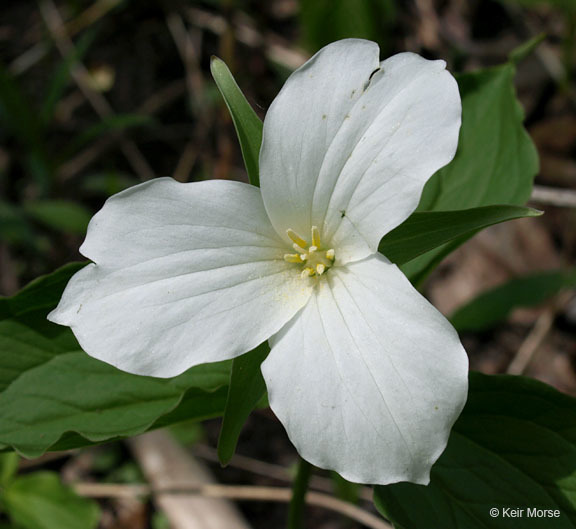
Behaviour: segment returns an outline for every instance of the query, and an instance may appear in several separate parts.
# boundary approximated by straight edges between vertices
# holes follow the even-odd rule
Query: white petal
[[[381,257],[375,256],[362,261],[330,270],[305,308],[271,340],[272,350],[263,367],[271,406],[302,456],[319,467],[335,470],[350,481],[373,484],[384,484],[402,481],[428,484],[430,468],[445,448],[451,427],[463,408],[467,393],[467,357],[453,328],[412,286],[396,267]]]
[[[461,105],[456,81],[446,70],[444,61],[428,61],[412,53],[398,54],[378,64],[378,51],[375,45],[366,41],[350,39],[334,43],[324,48],[290,77],[266,115],[262,148],[260,156],[261,185],[266,207],[273,224],[280,235],[289,227],[306,234],[312,224],[321,227],[323,239],[330,240],[330,246],[340,249],[339,263],[362,258],[375,252],[382,236],[406,219],[417,207],[424,184],[439,169],[453,158],[457,146],[461,112]]]
[[[49,315],[52,321],[71,327],[84,350],[90,355],[133,373],[165,377],[174,376],[195,365],[234,357],[252,349],[279,329],[305,304],[310,294],[309,287],[282,258],[286,248],[269,223],[258,188],[235,182],[221,181],[181,184],[167,178],[140,185],[112,197],[90,223],[87,238],[81,249],[82,253],[95,262],[79,272],[71,279],[56,310]]]

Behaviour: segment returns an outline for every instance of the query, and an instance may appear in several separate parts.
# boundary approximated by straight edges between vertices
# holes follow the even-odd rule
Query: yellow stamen
[[[288,236],[293,242],[296,245],[303,249],[307,247],[308,246],[307,242],[303,239],[295,232],[291,229],[287,229],[286,232]]]
[[[315,275],[315,271],[312,268],[308,267],[306,268],[304,268],[301,273],[301,278],[306,278]]]
[[[334,260],[335,256],[335,252],[334,249],[330,249],[326,251],[326,258],[330,260]]]
[[[320,263],[321,264],[317,264],[316,269],[316,271],[318,275],[322,275],[324,272],[326,268],[326,266],[325,265]]]
[[[311,246],[308,248],[308,252],[311,253],[313,253],[317,251],[318,251],[318,247],[316,246]]]
[[[307,254],[307,252],[306,250],[295,243],[293,245],[294,250],[299,253],[302,254]]]
[[[284,260],[289,263],[301,263],[302,259],[300,254],[285,254],[284,256]]]
[[[311,230],[312,236],[312,245],[316,247],[320,247],[321,245],[320,233],[318,227],[316,226],[312,226]]]

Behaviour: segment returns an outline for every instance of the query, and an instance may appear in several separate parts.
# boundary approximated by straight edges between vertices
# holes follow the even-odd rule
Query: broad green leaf
[[[234,359],[232,367],[230,383],[218,444],[218,455],[220,462],[224,465],[228,463],[234,454],[241,430],[247,418],[267,390],[260,369],[260,365],[264,361],[270,350],[267,342],[265,342],[252,351]]]
[[[27,457],[35,457],[50,449],[64,449],[138,434],[147,430],[188,419],[203,419],[221,415],[225,405],[231,362],[201,365],[173,379],[161,379],[131,375],[91,358],[81,350],[70,329],[46,321],[46,314],[56,306],[65,285],[73,273],[81,268],[83,264],[71,264],[35,281],[14,297],[0,299],[0,430],[0,447],[11,447]]]
[[[508,63],[497,67],[457,75],[463,106],[463,118],[458,151],[453,161],[433,176],[426,186],[419,207],[419,211],[440,210],[453,210],[502,203],[523,205],[530,196],[533,178],[538,169],[538,159],[535,147],[523,126],[524,114],[515,96],[514,85],[515,67]]]
[[[0,454],[0,488],[6,487],[12,480],[16,474],[18,469],[19,460],[19,456],[14,452],[8,452]]]
[[[480,331],[491,327],[505,319],[512,310],[518,307],[527,307],[539,305],[563,289],[576,287],[576,269],[567,271],[551,271],[543,272],[524,277],[514,279],[502,285],[481,294],[470,302],[456,310],[450,318],[451,322],[458,331]]]
[[[325,0],[301,0],[300,5],[299,19],[302,30],[304,44],[309,51],[315,52],[324,46],[334,41],[346,38],[362,38],[375,41],[387,47],[386,35],[390,33],[390,27],[395,17],[395,6],[393,0]]]
[[[446,450],[432,469],[430,485],[426,486],[404,483],[375,487],[375,502],[380,511],[398,527],[406,529],[573,529],[576,525],[576,400],[557,391],[549,386],[528,378],[508,376],[488,376],[471,372],[469,401],[454,427]],[[559,518],[529,518],[526,513],[527,508],[560,510]],[[502,510],[507,507],[524,508],[524,516],[520,518],[502,517]],[[499,509],[500,517],[490,517],[490,508]]]
[[[223,97],[232,117],[239,140],[249,180],[252,185],[259,186],[259,155],[262,138],[262,123],[248,102],[238,86],[226,64],[220,59],[212,56],[211,63],[211,73]]]
[[[511,62],[498,67],[457,75],[463,106],[463,120],[457,154],[452,162],[433,176],[426,186],[419,207],[419,211],[429,211],[458,210],[498,204],[523,205],[530,196],[533,178],[538,169],[538,157],[534,146],[523,126],[523,112],[516,98],[513,84],[515,69]],[[419,283],[443,257],[468,238],[464,238],[429,252],[412,261],[404,271],[415,283]]]
[[[540,211],[529,208],[514,206],[488,206],[458,211],[447,211],[417,212],[412,215],[403,223],[385,236],[380,242],[379,251],[391,261],[397,264],[403,264],[439,246],[464,236],[470,236],[482,228],[502,222],[518,218],[538,216],[542,214]]]
[[[10,518],[19,525],[27,529],[96,529],[100,516],[100,510],[94,501],[80,497],[70,488],[61,484],[58,474],[50,472],[38,472],[15,479],[4,492],[3,501]]]
[[[24,210],[33,218],[39,222],[53,229],[72,233],[81,234],[85,233],[89,222],[92,215],[85,207],[78,203],[64,200],[38,200],[24,203]]]

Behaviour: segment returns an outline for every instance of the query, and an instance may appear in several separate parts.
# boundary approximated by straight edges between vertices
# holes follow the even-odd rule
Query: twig
[[[547,338],[553,326],[554,320],[559,310],[571,299],[572,292],[564,292],[555,297],[548,307],[541,313],[529,334],[520,346],[515,356],[507,369],[507,374],[518,375],[523,374],[539,349]]]
[[[576,208],[576,191],[569,189],[562,189],[536,185],[533,189],[531,197],[531,201],[536,203],[564,207]]]
[[[136,484],[75,483],[74,487],[75,491],[82,496],[94,498],[111,498],[158,495],[198,495],[213,498],[224,498],[237,500],[254,501],[289,502],[291,498],[291,490],[287,488],[226,485],[214,484],[154,489],[148,485]],[[332,510],[359,522],[372,529],[392,529],[392,526],[383,520],[361,508],[323,493],[310,491],[306,497],[307,504]]]
[[[73,36],[78,32],[96,22],[114,8],[122,2],[122,0],[98,0],[91,5],[77,17],[71,21],[65,24],[66,32],[69,36]],[[18,75],[24,73],[42,59],[50,51],[50,46],[44,42],[38,42],[14,60],[9,66],[9,71],[14,75]]]
[[[227,465],[229,466],[243,470],[280,481],[290,482],[293,477],[289,469],[283,466],[269,463],[245,456],[237,454],[235,454]],[[207,445],[198,443],[193,446],[192,450],[195,455],[211,462],[218,463],[219,461],[216,449]],[[310,481],[310,488],[329,493],[333,491],[333,484],[331,480],[318,475],[312,475]],[[371,502],[373,494],[371,488],[362,485],[358,490],[358,494],[359,498],[365,501]]]
[[[234,31],[237,40],[243,44],[253,48],[264,47],[267,58],[291,70],[295,69],[302,65],[309,57],[305,52],[299,50],[295,50],[286,44],[279,36],[269,32],[265,36],[258,32],[248,17],[240,15],[234,19]],[[226,31],[227,27],[227,23],[224,17],[193,7],[188,9],[190,23],[199,27],[210,31],[218,35],[223,35]]]
[[[197,488],[216,484],[215,479],[203,464],[191,456],[191,454],[166,431],[159,430],[147,433],[128,440],[128,444],[143,473],[154,491],[158,490],[184,488],[189,486]],[[187,495],[154,494],[155,503],[165,514],[173,529],[219,529],[223,527],[227,529],[250,529],[249,525],[235,505],[228,498],[209,497],[197,494]]]
[[[184,182],[188,180],[189,175],[198,156],[198,150],[207,134],[209,119],[207,112],[207,105],[203,104],[204,94],[204,80],[201,70],[199,61],[201,41],[201,32],[195,27],[196,36],[195,40],[187,29],[181,16],[175,13],[170,13],[167,17],[166,22],[184,65],[186,73],[186,83],[190,100],[196,117],[196,121],[191,140],[186,145],[176,165],[173,176],[176,180]]]
[[[58,176],[62,182],[70,179],[83,170],[93,161],[104,153],[106,150],[114,145],[114,138],[110,136],[97,141],[60,166],[57,171]],[[148,98],[136,111],[136,113],[146,115],[153,115],[159,111],[164,107],[185,93],[185,81],[179,80],[169,84]]]
[[[192,39],[187,30],[181,17],[175,13],[171,13],[166,17],[166,22],[185,68],[186,74],[186,80],[190,98],[197,103],[199,103],[204,91],[204,80],[200,69],[199,58],[200,50],[196,51]]]
[[[76,56],[75,47],[67,33],[61,16],[53,0],[42,0],[39,4],[41,15],[61,55],[66,58]],[[104,119],[114,115],[114,111],[104,96],[90,87],[90,74],[81,62],[76,60],[71,67],[71,75],[78,87],[100,118]],[[141,180],[148,180],[154,178],[154,173],[134,142],[120,136],[119,140],[122,152],[134,170]]]

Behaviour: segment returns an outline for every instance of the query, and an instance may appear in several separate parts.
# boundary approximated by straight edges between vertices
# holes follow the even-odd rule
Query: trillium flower
[[[260,159],[260,188],[224,180],[182,184],[166,177],[142,184],[111,197],[91,221],[81,253],[94,262],[72,277],[57,308],[48,317],[54,322],[71,327],[83,349],[90,355],[132,373],[170,378],[195,365],[238,357],[268,339],[272,350],[262,366],[271,406],[302,457],[320,467],[335,470],[350,481],[374,484],[408,481],[427,484],[431,466],[445,448],[451,427],[463,407],[467,392],[467,357],[453,328],[384,256],[376,252],[381,238],[415,211],[425,182],[455,155],[462,108],[456,84],[442,61],[428,61],[413,53],[400,53],[380,63],[377,44],[353,38],[328,45],[290,76],[266,115]]]

